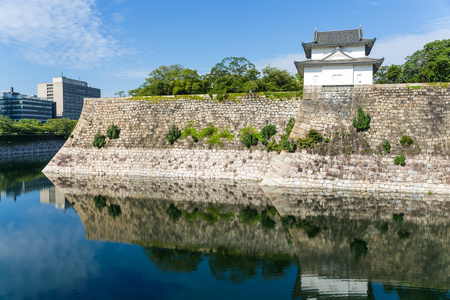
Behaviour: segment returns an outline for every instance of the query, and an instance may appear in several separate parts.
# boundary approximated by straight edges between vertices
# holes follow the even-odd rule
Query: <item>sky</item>
[[[312,42],[315,27],[319,31],[355,29],[362,25],[365,38],[378,38],[369,57],[376,58],[385,57],[385,65],[404,63],[406,57],[421,49],[428,42],[450,38],[450,0],[430,0],[425,2],[416,0],[352,0],[348,1],[302,0],[164,0],[0,0],[0,92],[6,92],[13,86],[15,91],[24,94],[37,94],[37,83],[52,82],[52,77],[65,77],[87,81],[89,85],[101,89],[103,97],[113,97],[116,92],[134,89],[140,86],[151,71],[163,65],[178,64],[205,74],[225,57],[244,57],[261,69],[268,65],[288,70],[292,75],[296,72],[293,61],[306,60],[301,42]]]

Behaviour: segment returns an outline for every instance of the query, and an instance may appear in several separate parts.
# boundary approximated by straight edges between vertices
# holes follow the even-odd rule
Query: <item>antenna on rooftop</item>
[[[61,72],[61,77],[63,77],[63,72]]]

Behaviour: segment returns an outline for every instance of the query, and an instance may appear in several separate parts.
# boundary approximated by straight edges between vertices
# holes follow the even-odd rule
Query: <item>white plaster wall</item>
[[[355,85],[362,84],[372,84],[373,82],[373,66],[371,65],[358,65],[354,66],[354,76],[353,80]]]
[[[365,57],[365,47],[366,46],[363,45],[359,46],[354,46],[344,47],[340,48],[341,51],[355,58]],[[314,60],[320,60],[324,58],[332,53],[336,50],[336,47],[332,47],[328,48],[313,48],[311,54],[311,59]]]
[[[347,66],[342,65],[340,66],[324,66],[323,68],[321,82],[322,80],[322,85],[349,85],[353,84],[353,65]]]
[[[335,46],[334,48],[313,48],[311,54],[311,59],[314,60],[320,60],[334,52],[336,50]]]
[[[322,85],[322,68],[307,68],[307,66],[304,70],[304,85]]]
[[[340,49],[342,52],[354,58],[358,58],[365,57],[365,46],[363,45],[359,46],[356,46],[344,47]]]

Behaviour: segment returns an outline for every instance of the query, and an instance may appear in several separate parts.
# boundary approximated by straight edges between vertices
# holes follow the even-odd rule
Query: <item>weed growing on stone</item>
[[[368,251],[367,242],[363,240],[357,239],[355,238],[351,244],[350,243],[350,248],[353,253],[354,253],[356,262],[357,261],[359,261],[362,256],[366,256]]]
[[[403,146],[409,146],[414,143],[414,142],[411,137],[407,136],[408,135],[403,135],[399,142]]]
[[[169,216],[169,217],[173,222],[177,222],[181,216],[181,210],[179,210],[172,202],[167,209],[166,212]]]
[[[402,155],[398,156],[395,157],[394,160],[395,165],[398,165],[405,166],[405,157],[402,153]]]
[[[404,213],[399,213],[401,214],[393,214],[393,221],[396,223],[402,224],[404,220]]]
[[[261,136],[257,129],[251,126],[249,126],[240,130],[240,139],[243,144],[244,144],[249,150],[251,146],[254,146],[258,144],[258,140],[262,137]]]
[[[218,133],[219,129],[218,128],[213,125],[215,124],[209,124],[211,125],[207,127],[202,130],[199,135],[199,138],[202,139],[206,137],[210,138],[217,133]]]
[[[192,137],[192,138],[194,142],[198,142],[199,138],[199,134],[197,130],[194,126],[194,121],[189,121],[188,124],[181,133],[181,139],[185,138],[189,136]]]
[[[107,137],[110,139],[117,139],[119,136],[119,131],[118,127],[113,124],[108,128],[107,133]]]
[[[358,132],[363,131],[364,131],[370,128],[370,117],[369,113],[365,114],[361,106],[358,106],[358,111],[357,118],[353,119],[353,125],[356,129]]]
[[[402,229],[398,231],[397,234],[398,237],[403,240],[404,239],[410,238],[409,237],[411,233],[408,231],[404,229]]]
[[[99,132],[97,132],[94,137],[93,144],[94,147],[100,148],[105,145],[105,136],[103,135]]]
[[[387,139],[382,145],[382,146],[386,152],[386,153],[390,153],[391,146],[389,141]]]
[[[260,140],[263,145],[267,147],[268,143],[269,143],[269,139],[277,133],[276,126],[271,124],[268,124],[262,128],[261,131],[261,140]]]
[[[179,139],[181,136],[181,132],[176,125],[172,125],[172,127],[166,135],[166,138],[169,143],[169,144],[173,145],[175,141]]]

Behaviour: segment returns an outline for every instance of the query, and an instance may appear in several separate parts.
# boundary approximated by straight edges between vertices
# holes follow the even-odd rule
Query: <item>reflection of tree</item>
[[[33,180],[37,178],[46,177],[40,171],[45,167],[45,163],[39,162],[27,162],[17,163],[9,162],[7,163],[0,163],[0,190],[5,190],[9,188],[11,191],[15,191],[14,187],[16,183],[20,182],[20,183]]]
[[[293,259],[286,255],[275,257],[260,257],[234,253],[230,250],[222,248],[218,248],[216,253],[211,253],[209,264],[212,275],[218,280],[223,280],[235,283],[241,283],[247,279],[252,278],[258,275],[258,269],[260,269],[262,277],[267,280],[286,276],[286,271],[293,263]]]
[[[178,273],[181,272],[192,272],[197,270],[199,263],[203,260],[201,252],[196,252],[188,250],[175,249],[155,248],[151,248],[145,247],[144,252],[148,259],[154,263],[160,270],[165,271],[169,271]]]

